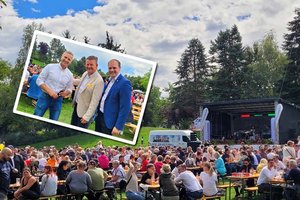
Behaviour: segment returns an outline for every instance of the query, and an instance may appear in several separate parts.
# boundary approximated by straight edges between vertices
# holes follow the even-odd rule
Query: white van
[[[149,142],[150,146],[174,146],[179,147],[186,148],[191,141],[192,141],[191,136],[191,134],[194,134],[193,131],[189,130],[152,130],[154,131],[150,131],[149,138]],[[198,142],[199,141],[195,136],[193,140]]]

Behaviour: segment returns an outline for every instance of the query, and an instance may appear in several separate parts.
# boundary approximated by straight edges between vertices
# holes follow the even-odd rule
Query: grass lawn
[[[32,58],[32,63],[38,65],[38,66],[43,67],[47,64],[45,63],[40,61]]]
[[[113,141],[113,140],[85,133],[83,133],[78,135],[50,140],[43,142],[31,144],[29,145],[38,148],[45,146],[54,145],[58,148],[65,147],[63,146],[71,145],[76,143],[85,148],[89,147],[93,147],[95,145],[100,141],[102,141],[105,146],[124,146],[125,144],[121,142]],[[147,146],[148,142],[148,136],[150,131],[153,130],[161,130],[164,128],[148,127],[141,127],[137,143],[135,146],[142,146]],[[144,139],[144,144],[142,145],[141,140],[142,136]]]
[[[72,101],[67,99],[64,99],[64,100],[60,116],[58,120],[60,122],[61,122],[65,123],[69,125],[71,121],[72,111],[73,113]],[[17,109],[19,111],[21,111],[29,114],[33,114],[34,112],[34,107],[30,98],[29,99],[26,95],[22,94],[20,98],[19,103]],[[129,140],[133,140],[133,138],[134,134],[131,133],[128,128],[125,128],[123,134],[123,135],[117,137],[123,138]],[[95,124],[94,122],[89,126],[89,130],[95,130]],[[44,116],[45,118],[49,118],[49,111],[46,111],[45,115]]]

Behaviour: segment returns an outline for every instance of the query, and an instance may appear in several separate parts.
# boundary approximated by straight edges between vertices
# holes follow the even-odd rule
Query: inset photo
[[[134,145],[137,139],[145,108],[156,69],[158,63],[117,52],[112,51],[95,46],[79,42],[39,31],[35,31],[31,43],[15,103],[13,112],[21,115],[92,134],[122,142]]]

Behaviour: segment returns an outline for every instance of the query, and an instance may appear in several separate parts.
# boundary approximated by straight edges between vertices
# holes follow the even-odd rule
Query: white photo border
[[[13,109],[13,113],[17,114],[42,121],[61,126],[91,134],[121,142],[132,145],[135,145],[137,141],[139,130],[140,132],[141,125],[145,110],[149,95],[153,82],[157,66],[156,62],[151,61],[133,56],[109,50],[96,46],[76,41],[62,37],[51,34],[35,30],[33,35],[28,53],[21,80]],[[23,85],[25,78],[27,67],[29,64],[34,44],[38,35],[46,36],[58,39],[62,41],[68,42],[88,48],[90,48],[115,55],[117,56],[135,60],[137,61],[146,63],[152,66],[151,72],[144,100],[137,125],[134,135],[133,140],[129,140],[115,136],[105,134],[76,126],[53,120],[43,117],[38,116],[17,110],[22,90]]]

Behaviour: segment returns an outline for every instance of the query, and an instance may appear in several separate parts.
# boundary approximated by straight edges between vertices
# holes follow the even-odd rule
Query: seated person
[[[104,189],[104,185],[106,181],[108,176],[106,172],[102,169],[100,168],[96,168],[97,164],[95,160],[90,160],[88,166],[88,168],[87,172],[91,177],[92,183],[90,189],[94,191],[100,191]],[[90,192],[88,196],[88,199],[90,200],[99,199],[102,193],[96,192],[95,196],[93,192]]]
[[[45,174],[42,177],[41,182],[41,196],[51,196],[56,195],[57,189],[57,178],[56,174],[55,174],[50,166],[45,166],[44,170]]]
[[[215,164],[215,168],[219,175],[220,174],[221,176],[225,176],[226,174],[226,170],[224,161],[218,152],[215,152],[214,154],[215,160],[216,158]]]
[[[255,170],[254,169],[251,163],[249,158],[247,158],[243,160],[243,164],[241,168],[241,172],[244,173],[251,173]],[[247,179],[246,182],[246,186],[249,187],[254,187],[255,185],[254,180],[252,177],[251,179]],[[238,190],[238,186],[235,186],[236,196],[239,196],[240,194],[240,192]],[[249,198],[252,194],[250,191],[248,194],[248,196]],[[241,192],[243,192],[242,189]]]
[[[39,199],[41,193],[40,192],[40,188],[38,180],[33,176],[32,176],[29,168],[24,168],[23,172],[23,176],[21,180],[21,185],[19,189],[14,193],[14,197],[19,200],[20,199],[30,199],[32,200]]]
[[[86,163],[83,161],[79,161],[77,164],[77,169],[70,172],[68,176],[67,175],[66,183],[69,187],[71,193],[76,194],[82,194],[88,191],[92,183],[92,181],[90,176],[87,172],[83,171],[86,169]]]
[[[258,188],[259,192],[269,192],[271,187],[275,189],[272,189],[272,195],[271,199],[277,200],[281,199],[282,189],[281,187],[277,187],[274,185],[270,185],[269,181],[276,177],[278,174],[278,173],[275,167],[274,158],[273,156],[268,156],[268,165],[262,169],[262,170],[257,181]]]
[[[203,192],[205,196],[213,196],[217,194],[218,193],[217,184],[218,180],[217,178],[217,174],[215,173],[213,168],[210,163],[206,162],[204,162],[203,165],[203,172],[200,173],[200,183],[202,184],[203,188]]]
[[[142,184],[146,184],[150,185],[156,182],[157,182],[158,174],[156,172],[155,167],[154,165],[150,163],[150,164],[147,165],[147,172],[142,176],[141,181]]]
[[[288,165],[288,169],[285,175],[284,176],[285,180],[292,180],[294,185],[290,188],[286,188],[285,193],[287,200],[293,200],[300,199],[300,170],[298,167],[297,169],[297,164],[296,160],[292,159],[293,160],[289,160]]]
[[[199,182],[195,176],[191,171],[187,171],[186,169],[186,165],[185,164],[181,164],[178,169],[179,169],[179,175],[176,179],[175,177],[175,183],[179,184],[183,184],[184,188],[185,186],[186,193],[187,194],[185,194],[188,200],[194,200],[202,198],[203,194],[203,190],[202,187]]]
[[[125,180],[125,173],[124,169],[121,164],[120,164],[118,160],[114,160],[112,163],[113,168],[112,173],[111,171],[112,176],[111,180],[106,184],[111,185],[115,185],[113,186],[118,187],[121,180]]]
[[[169,164],[164,164],[161,169],[162,174],[161,172],[159,179],[160,188],[162,192],[162,199],[165,200],[179,200],[179,192],[177,187],[176,187],[174,179],[175,179],[175,174],[174,176],[171,172],[171,168]]]
[[[28,78],[29,89],[27,91],[27,96],[35,100],[37,100],[42,93],[42,91],[40,87],[36,84],[36,81],[38,77],[38,74],[36,74]]]
[[[129,166],[129,170],[127,174],[126,175],[127,185],[125,190],[126,198],[129,200],[144,200],[145,198],[143,193],[139,191],[138,180],[136,173],[140,166],[137,162],[129,160],[128,162]]]

